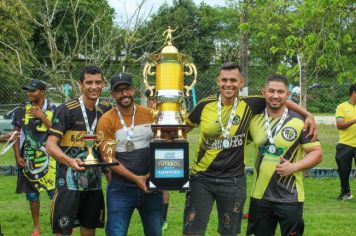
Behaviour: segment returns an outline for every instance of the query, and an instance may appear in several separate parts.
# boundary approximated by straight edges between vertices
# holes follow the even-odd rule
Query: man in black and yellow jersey
[[[349,100],[342,103],[337,106],[336,113],[336,125],[339,132],[339,142],[336,146],[336,162],[338,167],[339,175],[341,183],[341,192],[337,199],[341,201],[346,200],[352,199],[352,195],[350,190],[349,179],[350,174],[352,166],[352,159],[354,159],[356,165],[356,84],[352,84],[349,89]]]
[[[51,104],[45,96],[46,84],[42,81],[37,79],[33,79],[26,85],[21,88],[26,92],[28,100],[20,105],[15,111],[12,122],[15,131],[20,132],[20,139],[17,139],[13,147],[17,165],[19,169],[18,174],[16,193],[26,193],[26,198],[29,202],[30,209],[34,227],[31,235],[36,236],[40,234],[40,192],[46,191],[50,199],[53,197],[55,185],[55,174],[56,164],[54,159],[50,158],[45,149],[45,145],[48,135],[48,130],[52,124],[52,119],[55,106]]]
[[[97,122],[103,113],[111,108],[110,104],[106,101],[99,101],[99,97],[102,91],[104,83],[103,75],[98,67],[94,66],[87,66],[81,70],[79,83],[82,93],[81,97],[67,102],[60,105],[57,110],[54,117],[52,126],[46,147],[49,152],[57,161],[56,186],[56,190],[51,209],[51,221],[53,233],[57,235],[71,235],[74,227],[79,225],[80,229],[81,235],[95,235],[95,229],[104,227],[105,206],[101,183],[101,167],[91,167],[87,169],[79,166],[88,154],[87,150],[83,148],[80,138],[80,134],[94,134]],[[92,153],[99,159],[98,152]]]
[[[222,235],[237,235],[240,231],[240,227],[242,216],[244,203],[246,196],[246,182],[244,170],[245,166],[244,161],[245,144],[247,137],[247,133],[252,117],[265,108],[265,99],[259,96],[243,97],[239,97],[239,91],[242,87],[244,83],[238,64],[229,62],[222,65],[217,78],[217,83],[220,93],[201,100],[189,116],[187,122],[192,127],[200,125],[200,136],[197,150],[192,167],[192,173],[190,181],[191,186],[191,190],[187,192],[183,231],[184,235],[204,235],[212,208],[215,200],[217,204],[218,218],[218,232]],[[291,106],[301,112],[309,114],[294,103],[290,102]]]
[[[302,217],[304,197],[303,176],[303,170],[311,168],[318,164],[322,159],[322,150],[319,141],[312,141],[312,137],[308,138],[306,131],[303,131],[304,125],[304,118],[299,114],[287,108],[286,103],[289,95],[288,82],[284,76],[278,75],[272,75],[266,79],[265,86],[262,93],[266,100],[266,108],[262,110],[259,114],[255,115],[251,121],[249,132],[252,138],[257,154],[254,164],[254,177],[249,212],[247,235],[266,236],[270,236],[275,235],[276,225],[280,223],[281,235],[285,236],[293,235],[297,236],[303,234],[304,225]]]

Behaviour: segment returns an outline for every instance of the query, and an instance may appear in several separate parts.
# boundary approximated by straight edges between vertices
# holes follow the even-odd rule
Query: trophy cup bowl
[[[96,167],[100,166],[103,167],[110,166],[119,165],[119,162],[115,161],[114,162],[111,158],[106,161],[108,162],[103,162],[99,160],[95,157],[93,153],[94,152],[93,150],[98,148],[98,147],[101,143],[103,141],[104,135],[101,131],[98,135],[94,134],[85,134],[81,135],[81,139],[83,143],[83,147],[87,148],[88,152],[88,154],[83,161],[84,163],[85,164],[80,164],[79,166],[87,168],[92,167]]]
[[[179,53],[178,49],[171,44],[172,37],[171,33],[175,31],[169,28],[163,33],[167,35],[165,41],[166,45],[160,53],[150,55],[146,64],[143,70],[144,83],[147,89],[149,89],[156,102],[156,108],[153,112],[154,118],[154,122],[151,126],[154,134],[154,138],[150,145],[152,157],[155,159],[151,162],[149,188],[151,189],[172,190],[181,190],[189,188],[189,147],[184,130],[187,126],[185,122],[186,118],[185,101],[185,97],[189,96],[189,92],[196,83],[197,71],[195,65],[189,62],[191,58],[184,54]],[[193,82],[188,86],[184,85],[184,76],[193,76]],[[148,77],[155,77],[155,86],[150,86],[148,82]],[[151,70],[155,67],[155,71]],[[184,70],[188,67],[188,71]]]

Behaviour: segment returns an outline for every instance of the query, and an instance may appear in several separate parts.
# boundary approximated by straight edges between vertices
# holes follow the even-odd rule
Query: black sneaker
[[[353,195],[349,192],[347,193],[341,193],[337,198],[337,200],[341,201],[348,200],[352,199],[353,197]]]

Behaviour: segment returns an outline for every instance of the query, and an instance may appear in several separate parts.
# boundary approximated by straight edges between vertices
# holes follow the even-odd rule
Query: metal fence
[[[356,81],[345,81],[341,84],[336,81],[336,74],[325,72],[320,74],[307,75],[307,109],[314,113],[324,113],[333,114],[337,105],[342,102],[348,99],[348,87]],[[186,102],[188,111],[194,106],[194,97],[197,102],[202,98],[217,92],[216,79],[220,65],[202,65],[196,64],[198,71],[197,83],[194,89],[194,96],[187,97]],[[26,100],[26,95],[20,88],[28,82],[15,77],[10,79],[4,79],[0,76],[2,83],[0,93],[0,115],[12,109],[19,103]],[[253,95],[260,94],[261,89],[267,76],[276,72],[267,67],[249,67],[249,74],[247,80],[248,94]],[[41,79],[48,83],[47,96],[54,102],[61,102],[77,95],[78,88],[71,88],[64,84],[60,86],[56,87],[51,86],[50,78],[35,73],[34,77]],[[126,71],[133,74],[135,84],[139,91],[136,95],[136,101],[139,103],[143,101],[145,88],[142,81],[142,64],[126,66]],[[113,74],[121,71],[121,66],[112,67],[111,65],[110,69],[106,68],[102,68],[106,81]],[[109,83],[107,83],[103,93],[103,97],[109,97]],[[292,85],[299,87],[298,78],[295,78],[295,81],[290,81]],[[185,84],[190,84],[193,78],[185,78]],[[80,69],[74,72],[75,78],[79,78]],[[155,80],[149,80],[152,85]],[[62,95],[67,93],[67,97]]]

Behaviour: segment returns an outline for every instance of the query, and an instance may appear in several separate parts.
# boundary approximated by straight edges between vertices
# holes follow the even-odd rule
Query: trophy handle
[[[190,85],[188,86],[184,86],[184,87],[186,90],[186,96],[189,97],[189,93],[195,85],[196,84],[197,72],[196,66],[192,63],[188,63],[183,66],[185,66],[189,68],[189,71],[188,72],[184,72],[184,74],[187,76],[191,76],[194,72],[194,79]]]
[[[78,146],[82,149],[84,150],[86,145],[85,144],[84,140],[83,139],[84,134],[80,134],[82,133],[79,131],[77,131],[76,134],[76,139],[75,141],[72,145],[73,147],[74,143],[79,142],[77,141],[80,140],[80,144]]]
[[[101,131],[100,130],[97,136],[97,139],[101,140],[95,144],[95,148],[99,147],[99,146],[102,142],[104,138],[104,133]]]
[[[114,146],[120,141],[118,140],[109,140],[108,143],[107,141],[103,147],[103,150],[105,150],[108,145],[108,148],[106,152],[106,154],[110,154],[110,158],[112,157],[113,151],[113,146]]]
[[[153,72],[152,73],[151,68],[156,66],[155,65],[154,63],[146,63],[143,70],[143,81],[146,87],[146,88],[150,90],[150,96],[151,96],[155,95],[153,93],[153,88],[154,90],[155,86],[150,86],[147,81],[148,74],[150,76],[154,76],[155,74],[155,72]]]
[[[159,110],[155,108],[156,109],[152,109],[151,111],[152,117],[153,117],[155,121],[154,122],[155,125],[156,121],[156,117],[158,116]]]

